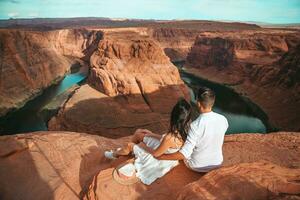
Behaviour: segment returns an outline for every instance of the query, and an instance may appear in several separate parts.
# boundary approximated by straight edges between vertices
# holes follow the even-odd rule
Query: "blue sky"
[[[253,21],[273,23],[300,23],[300,0],[0,0],[0,19],[7,19],[11,17],[16,18],[44,18],[67,17],[99,17],[122,18],[157,19],[196,19],[219,20],[248,21]]]

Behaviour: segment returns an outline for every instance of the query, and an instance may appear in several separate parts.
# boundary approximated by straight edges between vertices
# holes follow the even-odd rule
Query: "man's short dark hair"
[[[210,88],[204,87],[200,87],[198,91],[197,100],[197,101],[201,103],[202,106],[203,104],[203,107],[208,108],[212,107],[214,105],[215,99],[215,95],[214,90],[213,92]]]

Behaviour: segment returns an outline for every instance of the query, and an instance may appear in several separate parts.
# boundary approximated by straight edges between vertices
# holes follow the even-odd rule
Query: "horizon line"
[[[173,19],[163,19],[143,18],[130,18],[116,17],[110,18],[112,17],[100,17],[90,16],[87,16],[83,17],[27,17],[29,18],[18,17],[0,18],[0,21],[17,20],[29,20],[48,19],[75,19],[82,18],[80,19],[89,18],[103,19],[116,20],[120,20],[118,21],[127,20],[134,20],[153,21],[211,21],[215,22],[232,23],[237,23],[256,24],[277,25],[300,24],[300,20],[299,22],[277,23],[275,23],[259,21],[246,21],[236,20],[216,19],[197,19],[189,18],[181,19],[183,18]]]

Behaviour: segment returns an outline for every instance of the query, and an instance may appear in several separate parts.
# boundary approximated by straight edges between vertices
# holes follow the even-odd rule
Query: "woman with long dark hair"
[[[156,158],[163,154],[174,153],[180,149],[186,140],[191,121],[191,105],[186,100],[182,98],[175,105],[172,110],[170,118],[170,125],[168,133],[161,135],[155,134],[148,130],[144,129],[138,129],[134,135],[131,143],[128,143],[125,147],[112,151],[105,151],[105,157],[112,159],[125,155],[128,155],[132,152],[135,156],[134,162],[126,165],[116,171],[120,177],[129,178],[127,177],[135,176],[141,180],[144,183],[149,185],[158,178],[160,178],[178,164],[178,161],[168,160],[157,160]]]

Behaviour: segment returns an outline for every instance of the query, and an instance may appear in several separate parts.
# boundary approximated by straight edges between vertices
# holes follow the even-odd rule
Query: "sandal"
[[[118,158],[114,156],[114,151],[112,150],[108,150],[110,151],[105,151],[104,154],[105,157],[112,160],[116,159]],[[122,148],[118,148],[117,151],[121,149]]]

